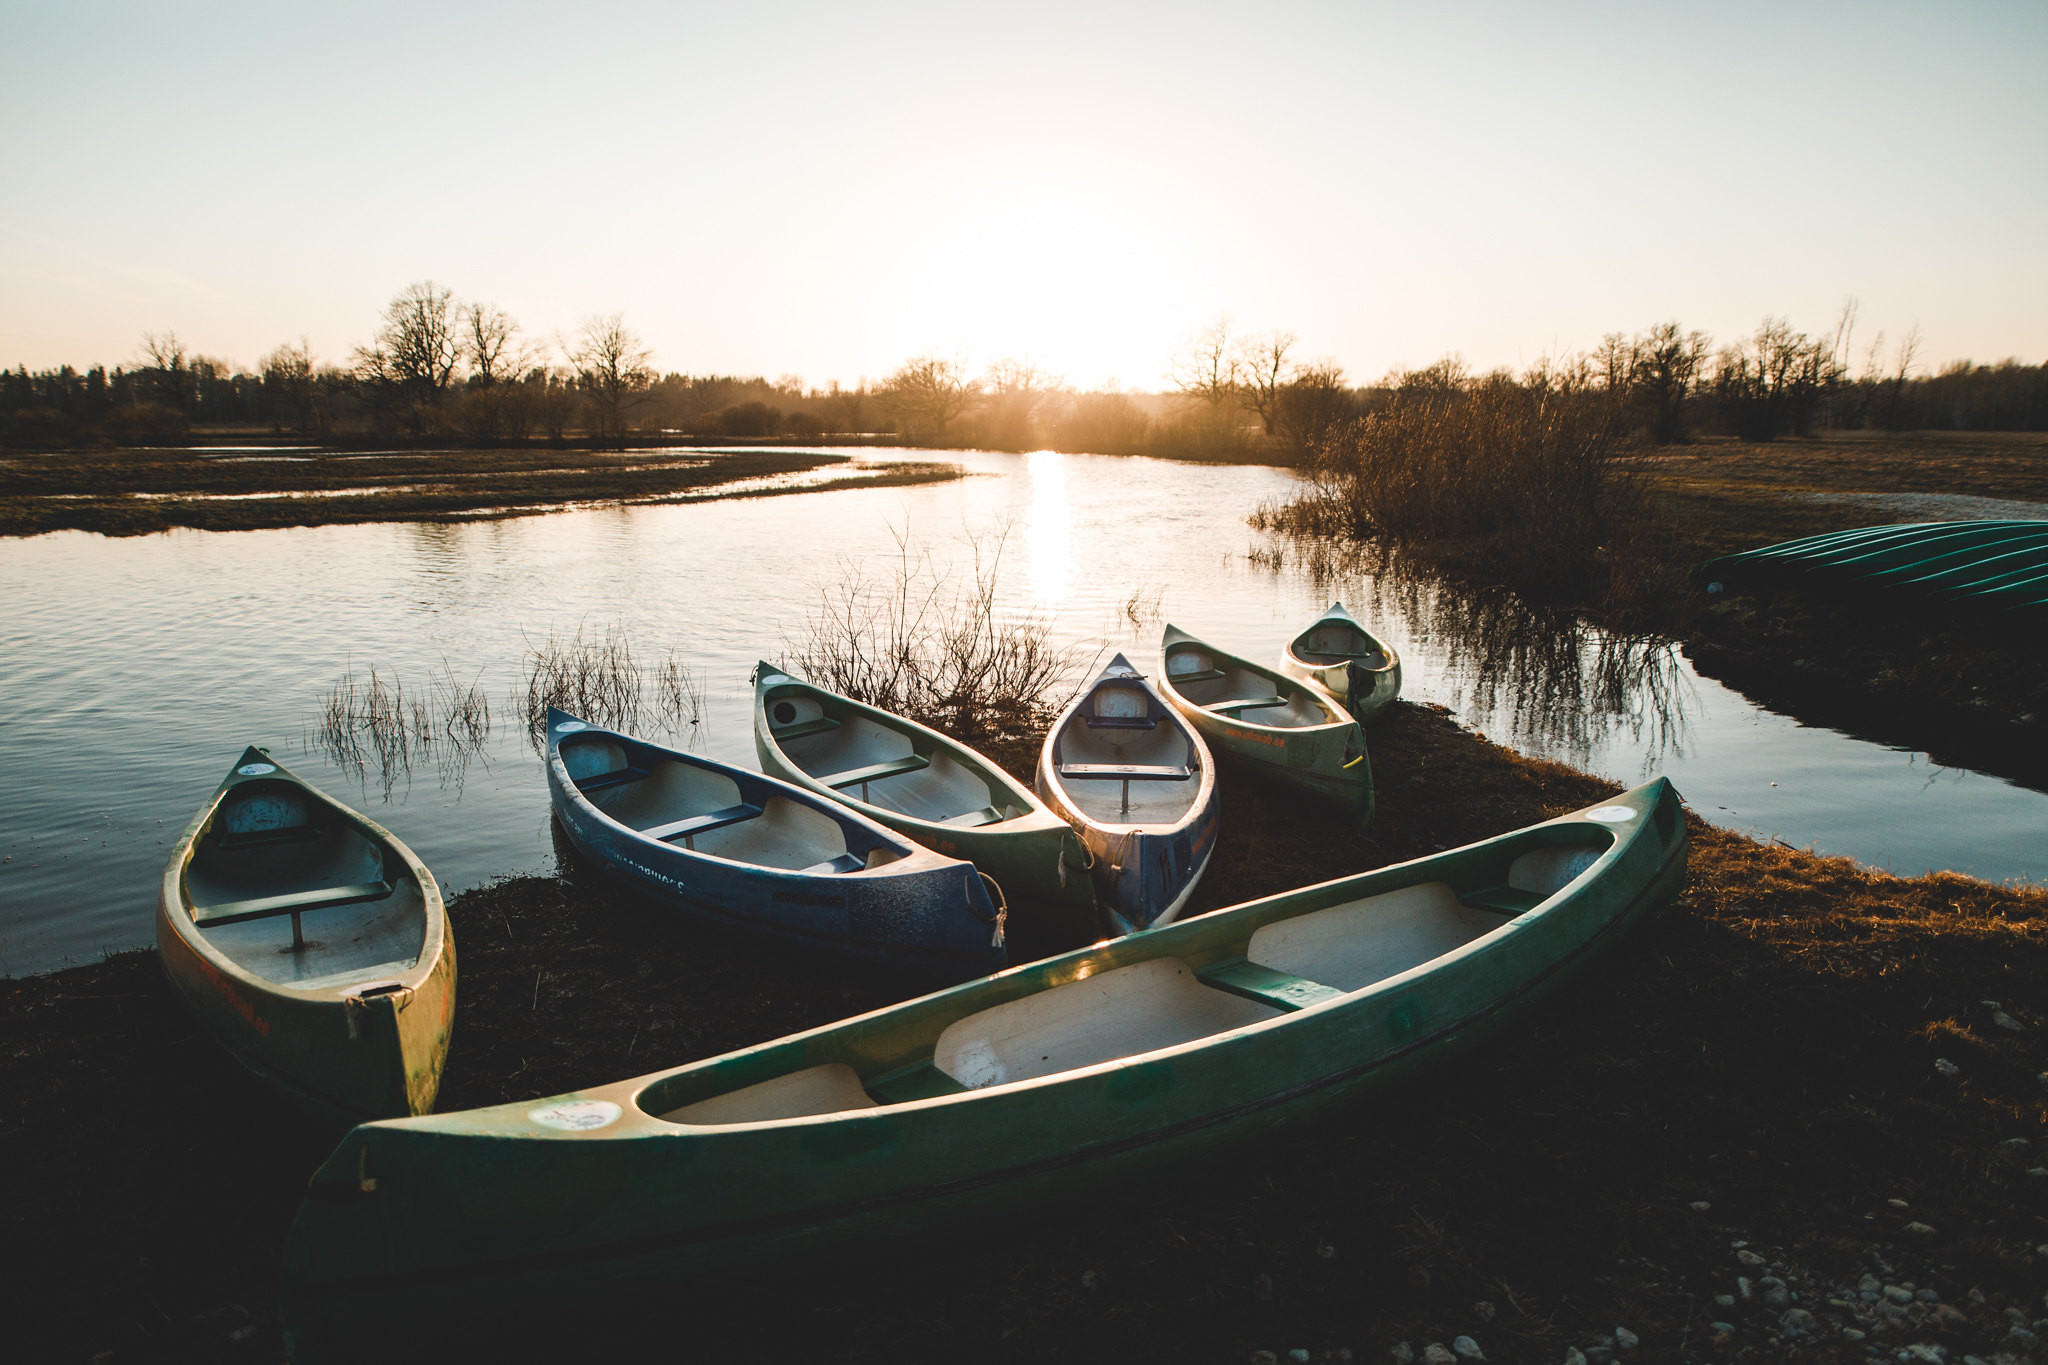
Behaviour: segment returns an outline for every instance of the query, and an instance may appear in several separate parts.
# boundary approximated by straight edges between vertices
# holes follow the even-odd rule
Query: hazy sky
[[[0,2],[0,365],[133,361],[142,330],[174,328],[192,350],[244,363],[303,333],[322,360],[343,361],[395,291],[422,278],[500,305],[542,339],[596,312],[622,311],[666,370],[798,374],[813,383],[882,375],[920,349],[1033,360],[1077,383],[1158,387],[1168,357],[1193,329],[1223,313],[1247,329],[1286,328],[1361,380],[1458,350],[1476,365],[1518,364],[1670,318],[1729,339],[1772,313],[1819,332],[1851,295],[1862,301],[1861,340],[1920,326],[1925,360],[2048,358],[2048,3],[1171,5],[103,5]]]

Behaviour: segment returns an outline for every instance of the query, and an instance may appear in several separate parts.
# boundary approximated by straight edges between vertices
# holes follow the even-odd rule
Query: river
[[[119,540],[71,531],[0,542],[0,898],[0,973],[36,973],[152,942],[153,900],[170,845],[246,744],[263,745],[296,772],[382,821],[421,855],[451,893],[503,876],[554,869],[545,781],[525,733],[523,702],[534,647],[551,637],[623,638],[644,664],[672,655],[687,664],[702,706],[679,736],[715,758],[752,765],[749,672],[802,634],[823,589],[850,569],[887,578],[902,538],[964,575],[973,550],[1002,542],[1000,607],[1013,618],[1036,614],[1083,657],[1118,648],[1149,667],[1165,619],[1236,652],[1266,659],[1339,595],[1403,652],[1406,696],[1443,703],[1490,736],[1630,782],[1664,773],[1708,820],[1906,874],[1946,867],[1991,880],[2048,879],[2048,794],[1772,714],[1692,670],[1674,650],[1622,643],[1344,559],[1317,558],[1248,530],[1245,513],[1290,489],[1286,471],[1114,457],[955,453],[971,477],[949,483],[664,506],[610,507],[465,523],[355,525],[223,533],[184,530]],[[491,706],[489,737],[393,757],[340,753],[320,738],[328,696],[346,674],[365,683],[372,668],[416,695],[472,686]]]

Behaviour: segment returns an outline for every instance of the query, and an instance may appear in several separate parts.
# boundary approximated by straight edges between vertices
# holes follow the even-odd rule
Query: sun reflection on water
[[[1036,605],[1049,609],[1058,607],[1067,597],[1069,568],[1071,515],[1067,483],[1066,456],[1058,452],[1040,449],[1024,457],[1031,496],[1026,526],[1031,589]]]

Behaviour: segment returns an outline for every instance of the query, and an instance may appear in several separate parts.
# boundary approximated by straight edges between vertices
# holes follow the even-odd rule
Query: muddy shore
[[[1995,887],[1948,874],[1907,881],[1749,840],[1693,820],[1689,887],[1574,993],[1511,1040],[1284,1140],[1091,1207],[883,1256],[711,1302],[687,1290],[620,1331],[677,1358],[948,1360],[1421,1361],[1469,1336],[1490,1362],[1661,1361],[1939,1359],[2025,1360],[2048,1327],[2048,1086],[2048,892]],[[303,1184],[333,1136],[304,1128],[195,1031],[171,1000],[149,951],[0,985],[0,1152],[15,1175],[4,1218],[17,1259],[9,1324],[21,1359],[277,1361],[283,1353],[272,1304],[278,1251]],[[462,982],[443,1108],[539,1096],[710,1055],[898,999],[909,987],[690,931],[615,893],[566,857],[560,877],[508,880],[453,900]],[[1612,784],[1491,745],[1434,709],[1401,704],[1371,728],[1382,815],[1368,832],[1344,828],[1288,799],[1226,785],[1222,839],[1199,909],[1450,847],[1598,799]]]
[[[129,536],[180,527],[234,530],[372,522],[478,520],[530,514],[595,503],[636,505],[935,482],[962,476],[959,466],[942,462],[863,463],[848,455],[780,449],[609,452],[528,448],[486,451],[336,451],[309,449],[247,453],[193,447],[0,457],[0,535],[29,535],[66,528]]]

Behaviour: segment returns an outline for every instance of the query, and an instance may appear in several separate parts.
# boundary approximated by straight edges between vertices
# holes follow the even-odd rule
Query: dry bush
[[[972,578],[963,582],[926,550],[913,549],[907,529],[896,531],[898,551],[886,579],[875,579],[857,560],[842,558],[838,576],[818,586],[818,605],[787,645],[792,665],[815,684],[972,741],[1015,738],[1041,730],[1074,693],[1079,662],[1076,651],[1052,643],[1049,621],[1034,615],[1015,620],[1000,613],[996,605],[1007,532],[971,537]]]

